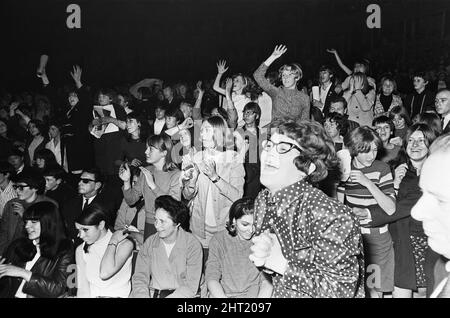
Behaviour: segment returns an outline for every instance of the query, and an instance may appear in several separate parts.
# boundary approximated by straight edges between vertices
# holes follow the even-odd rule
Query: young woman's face
[[[234,223],[236,227],[236,232],[238,237],[242,240],[250,240],[252,237],[254,233],[254,220],[253,215],[243,215],[242,217],[238,219],[234,219]]]
[[[242,90],[245,86],[245,84],[242,76],[237,76],[233,78],[233,89],[232,87],[233,92],[236,92]]]
[[[70,93],[68,97],[68,101],[71,107],[75,106],[79,101],[79,99],[76,93]]]
[[[372,143],[369,152],[365,153],[360,153],[354,158],[364,167],[369,167],[372,165],[376,158],[378,151],[376,144],[373,141]]]
[[[112,100],[109,95],[99,94],[98,97],[98,102],[100,106],[105,106],[111,104]]]
[[[166,116],[165,121],[166,121],[166,125],[167,129],[173,128],[178,124],[177,119],[176,117],[170,116]]]
[[[392,94],[394,89],[394,84],[393,82],[389,80],[385,80],[382,85],[382,91],[384,95],[388,96]]]
[[[192,140],[191,135],[189,131],[185,129],[184,129],[179,132],[180,138],[180,143],[181,143],[183,147],[190,148]]]
[[[125,99],[122,95],[118,95],[117,99],[118,103],[121,107],[126,108],[128,104],[125,100]]]
[[[145,152],[146,158],[146,162],[150,164],[153,164],[159,162],[161,159],[165,157],[166,153],[166,151],[161,151],[155,147],[153,146],[148,146],[147,144],[147,148]]]
[[[395,129],[403,129],[405,126],[405,119],[401,116],[397,114],[395,114],[393,120],[393,124],[394,122]]]
[[[329,120],[331,119],[327,119],[324,124],[324,127],[326,132],[330,138],[335,138],[339,136],[340,134],[340,132],[338,131],[336,122],[332,121]]]
[[[86,244],[90,245],[94,243],[100,238],[102,231],[102,225],[94,226],[96,225],[83,225],[75,222],[75,226],[78,232],[78,237],[83,240]],[[105,222],[101,221],[101,224]]]
[[[416,75],[413,80],[413,85],[415,90],[420,90],[425,88],[427,84],[427,82],[421,77],[417,77]]]
[[[28,125],[28,130],[30,134],[34,137],[39,135],[40,133],[40,132],[36,125],[32,122],[31,121]]]
[[[156,210],[155,217],[155,227],[160,238],[163,239],[173,238],[176,234],[177,233],[178,225],[174,223],[169,214],[166,210],[160,208]]]
[[[424,134],[420,131],[416,131],[411,134],[411,135],[408,140],[407,143],[406,151],[409,158],[414,161],[420,161],[425,159],[428,155],[429,151],[425,141],[426,140]]]
[[[49,128],[49,136],[51,139],[58,138],[56,137],[60,136],[60,132],[59,128],[53,125],[52,124]]]
[[[295,87],[297,80],[295,73],[295,72],[289,69],[284,69],[286,70],[283,70],[281,75],[282,81],[283,86],[287,88],[291,88]]]
[[[201,127],[200,134],[200,138],[202,143],[204,147],[209,148],[213,148],[214,146],[214,138],[213,140],[214,133],[214,129],[212,125],[209,122],[205,121],[204,121]]]
[[[250,125],[254,124],[258,117],[258,114],[256,113],[252,110],[245,110],[243,113],[243,118],[246,125]]]
[[[40,238],[41,230],[41,225],[40,221],[36,220],[26,220],[25,223],[25,229],[28,235],[28,239],[32,240],[36,240]]]
[[[135,118],[127,118],[126,124],[127,130],[128,133],[131,134],[135,132],[139,129],[139,124]]]

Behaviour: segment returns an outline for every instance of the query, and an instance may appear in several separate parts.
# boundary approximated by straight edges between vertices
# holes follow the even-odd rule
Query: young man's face
[[[365,167],[369,167],[372,165],[376,158],[378,151],[378,149],[375,143],[373,141],[372,143],[369,152],[365,153],[358,153],[358,154],[355,158],[358,163],[362,166]]]
[[[156,108],[155,111],[155,115],[156,119],[161,120],[165,118],[165,110],[161,108]]]
[[[444,117],[449,114],[450,114],[450,92],[448,91],[442,91],[436,95],[435,101],[435,105],[436,111],[439,114]]]
[[[298,79],[294,71],[289,68],[285,68],[287,69],[283,70],[281,75],[282,79],[282,83],[285,88],[295,88]]]
[[[326,83],[330,81],[331,79],[331,75],[329,71],[328,70],[324,70],[319,73],[319,79],[320,83]]]
[[[79,101],[79,99],[76,93],[70,93],[68,97],[68,101],[71,107],[75,106]]]
[[[58,187],[62,180],[61,179],[57,179],[53,176],[45,176],[46,184],[45,188],[47,192],[48,191],[52,191],[56,189]]]
[[[413,85],[415,90],[418,91],[425,88],[428,83],[421,77],[417,77],[416,75],[413,80]]]
[[[386,80],[383,82],[382,89],[383,94],[387,96],[392,94],[394,90],[394,84],[393,82],[389,80]]]
[[[13,167],[16,171],[23,165],[23,157],[16,155],[12,155],[8,157],[8,161]]]
[[[99,94],[98,98],[98,102],[100,106],[105,106],[111,104],[112,100],[109,95]]]
[[[422,168],[420,179],[420,186],[423,192],[421,197],[413,208],[411,212],[412,217],[417,220],[422,222],[424,231],[428,238],[428,243],[431,248],[438,253],[450,259],[450,167],[444,163],[450,162],[450,154],[441,152],[432,155],[426,160]]]
[[[337,102],[335,103],[331,103],[330,106],[330,112],[333,112],[338,113],[342,115],[344,115],[345,110],[344,105],[342,102]]]
[[[375,130],[376,130],[380,137],[383,142],[384,143],[388,142],[391,137],[392,133],[391,126],[388,124],[390,123],[377,123],[375,126]]]

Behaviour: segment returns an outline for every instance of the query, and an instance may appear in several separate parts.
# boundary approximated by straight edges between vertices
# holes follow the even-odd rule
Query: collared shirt
[[[155,119],[154,126],[154,133],[156,134],[160,134],[165,124],[165,119]]]
[[[444,117],[443,118],[443,122],[442,129],[444,130],[449,123],[450,121],[450,113],[448,114]]]
[[[272,297],[364,297],[363,281],[364,275],[364,264],[362,250],[362,240],[357,219],[350,209],[304,181],[299,181],[279,191],[273,195],[266,189],[259,194],[255,202],[255,213],[256,235],[268,230],[276,234],[280,243],[283,255],[288,260],[288,267],[283,276],[276,275],[273,280],[274,289]]]
[[[323,106],[321,110],[323,110],[324,105],[325,107],[325,102],[328,95],[328,93],[332,85],[331,81],[325,89],[324,90],[322,86],[319,86],[320,96],[320,102],[321,102]]]
[[[13,187],[13,183],[11,180],[4,190],[3,191],[0,187],[0,219],[1,219],[3,212],[5,206],[8,201],[17,197],[17,194]]]
[[[82,196],[83,203],[82,201],[82,208],[83,210],[86,206],[86,199],[88,200],[87,203],[88,201],[87,205],[91,204],[94,199],[95,199],[96,195],[93,196],[89,198],[84,198],[86,197]]]

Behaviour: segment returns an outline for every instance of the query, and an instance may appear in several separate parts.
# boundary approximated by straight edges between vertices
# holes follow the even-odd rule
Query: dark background
[[[1,0],[0,15],[2,64],[0,78],[2,88],[15,89],[39,85],[35,73],[41,52],[51,55],[47,72],[52,81],[63,84],[71,81],[68,73],[72,64],[80,64],[83,68],[83,80],[95,85],[107,85],[137,81],[145,77],[157,77],[169,80],[194,80],[215,77],[217,59],[225,58],[231,66],[228,74],[241,72],[250,74],[273,50],[274,45],[281,43],[288,45],[288,51],[279,63],[294,61],[300,62],[308,76],[313,76],[319,64],[329,63],[337,67],[333,57],[324,51],[328,46],[337,48],[345,63],[350,67],[356,57],[368,57],[378,69],[396,69],[414,66],[426,68],[433,67],[442,59],[447,59],[450,39],[450,0],[295,0],[212,0],[208,1],[198,0],[77,0]],[[381,29],[367,29],[366,24],[366,6],[374,2],[381,6]],[[66,8],[71,2],[81,6],[81,29],[68,29]]]

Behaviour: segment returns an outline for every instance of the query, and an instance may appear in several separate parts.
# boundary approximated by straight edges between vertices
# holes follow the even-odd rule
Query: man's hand
[[[18,202],[13,202],[12,205],[12,210],[13,212],[21,217],[22,217],[25,210],[22,204]]]
[[[119,172],[119,177],[122,181],[127,182],[129,182],[131,178],[131,172],[129,167],[127,163],[125,163],[120,167]]]
[[[70,72],[70,74],[74,81],[78,89],[79,88],[82,86],[81,80],[82,70],[80,66],[76,65],[74,66],[73,67],[73,72]]]

